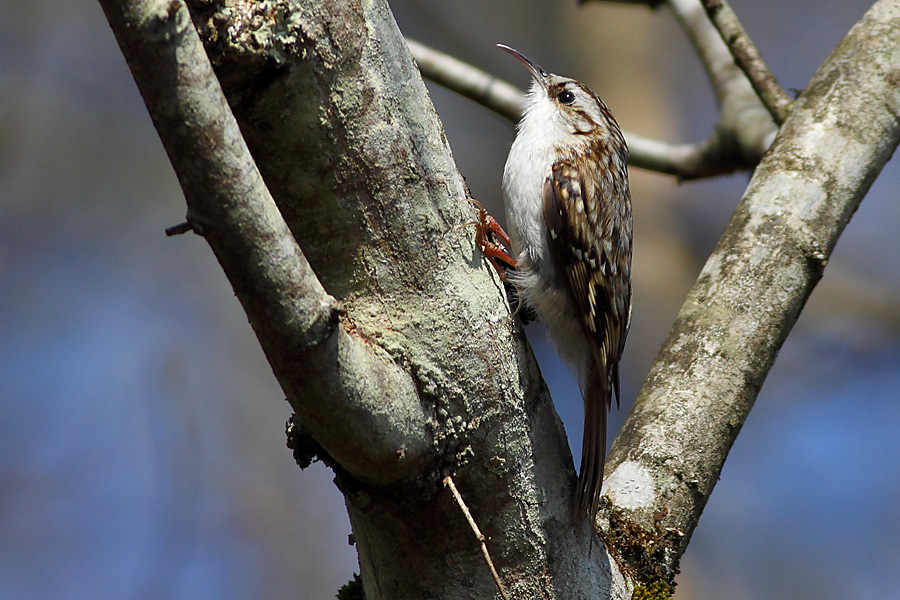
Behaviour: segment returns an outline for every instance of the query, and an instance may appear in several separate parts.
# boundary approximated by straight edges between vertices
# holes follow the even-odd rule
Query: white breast
[[[519,268],[513,280],[520,288],[526,300],[536,311],[547,326],[548,334],[562,357],[583,377],[587,370],[585,361],[590,357],[589,349],[573,304],[556,276],[549,253],[547,228],[543,216],[543,184],[557,158],[558,150],[568,135],[556,109],[541,88],[533,86],[527,101],[523,119],[520,123],[505,166],[503,181],[508,231]]]
[[[547,256],[546,227],[544,223],[542,194],[543,184],[556,158],[558,148],[565,138],[567,132],[559,119],[559,114],[541,87],[534,83],[528,95],[521,120],[504,169],[503,184],[505,199],[507,223],[514,251],[517,256],[527,253],[536,268],[543,270],[543,261]]]

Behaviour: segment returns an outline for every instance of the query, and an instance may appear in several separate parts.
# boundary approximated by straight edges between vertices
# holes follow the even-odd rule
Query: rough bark
[[[240,142],[189,133],[199,112],[190,108],[167,115],[166,99],[202,89],[201,100],[222,107],[217,86],[193,74],[204,60],[196,55],[197,37],[180,2],[101,0],[181,180],[190,208],[189,219],[211,244],[240,299],[297,416],[298,428],[313,437],[339,477],[359,550],[361,574],[368,598],[491,597],[497,592],[470,528],[440,480],[451,472],[485,535],[496,565],[513,597],[558,598],[607,596],[625,586],[603,551],[586,556],[587,538],[578,538],[570,521],[574,472],[565,434],[518,324],[510,317],[497,281],[472,242],[471,209],[438,119],[386,3],[325,2],[195,3],[192,15],[205,40],[224,92],[277,209],[275,221],[259,228],[251,206],[271,214],[267,197],[244,199],[234,185],[220,185],[215,152],[207,163],[192,158]],[[303,308],[280,310],[288,302],[322,307],[322,318],[305,319]],[[290,260],[265,253],[272,245],[290,248]],[[253,175],[253,167],[241,158],[233,175]],[[228,130],[227,117],[218,115],[209,130]]]
[[[601,519],[608,539],[630,563],[630,571],[672,576],[716,481],[726,457],[783,342],[824,269],[836,241],[900,138],[900,1],[882,0],[870,9],[823,64],[793,106],[770,151],[757,168],[735,214],[687,298],[634,406],[614,443],[609,460],[606,490],[611,502]]]
[[[733,441],[777,352],[815,283],[844,225],[897,143],[900,102],[900,0],[881,0],[855,27],[796,102],[771,151],[758,168],[739,209],[685,305],[609,458],[608,503],[598,523],[612,555],[596,543],[591,555],[571,524],[574,471],[565,435],[520,328],[508,315],[501,289],[473,243],[465,189],[422,81],[384,1],[194,0],[188,4],[221,86],[217,84],[183,4],[166,0],[100,0],[143,94],[187,196],[190,222],[210,243],[238,295],[297,416],[298,429],[312,437],[339,477],[358,547],[367,598],[490,598],[497,593],[468,525],[440,480],[451,472],[481,529],[512,598],[628,597],[636,584],[670,581]]]

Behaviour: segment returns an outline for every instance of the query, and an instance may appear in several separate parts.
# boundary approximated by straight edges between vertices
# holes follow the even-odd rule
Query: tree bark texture
[[[578,538],[570,521],[574,472],[565,434],[519,325],[510,317],[499,283],[473,243],[472,211],[438,119],[414,63],[385,3],[332,2],[194,3],[192,13],[222,88],[188,76],[197,68],[196,36],[179,1],[101,1],[184,186],[194,228],[208,239],[235,288],[297,417],[298,427],[318,442],[344,493],[360,557],[361,573],[368,598],[491,597],[497,592],[470,528],[441,481],[450,472],[485,536],[494,561],[513,597],[556,598],[618,596],[625,583],[599,545],[589,558],[587,537]],[[184,136],[184,125],[195,121],[193,110],[178,110],[169,119],[156,116],[167,99],[199,85],[214,105],[223,91],[289,233],[276,224],[259,228],[253,214],[217,214],[217,207],[241,202],[228,187],[218,192],[215,180],[192,186],[196,156],[223,144],[219,139]],[[299,243],[294,259],[271,266],[264,252],[247,252],[216,226],[221,217],[257,245]],[[318,285],[298,286],[307,259]],[[287,300],[303,306],[294,311],[277,309]]]
[[[575,472],[563,429],[518,322],[510,318],[500,284],[474,244],[466,191],[416,66],[385,1],[190,0],[188,6],[172,0],[100,0],[180,179],[189,206],[188,221],[210,244],[237,294],[296,415],[296,429],[315,440],[320,454],[334,469],[352,522],[367,598],[483,598],[498,594],[471,530],[441,480],[451,473],[480,528],[511,598],[627,598],[638,583],[670,582],[733,441],[781,344],[821,273],[842,228],[897,143],[900,90],[900,0],[882,0],[867,13],[796,101],[773,147],[756,171],[738,211],[692,291],[609,458],[606,503],[598,521],[605,547],[576,534],[571,517]]]
[[[672,574],[717,480],[729,450],[753,404],[778,351],[822,273],[838,238],[875,178],[897,147],[900,131],[900,1],[883,0],[872,7],[822,65],[796,102],[767,155],[756,169],[740,205],[689,294],[612,449],[605,490],[612,502],[603,517],[609,540],[634,562],[632,569]]]

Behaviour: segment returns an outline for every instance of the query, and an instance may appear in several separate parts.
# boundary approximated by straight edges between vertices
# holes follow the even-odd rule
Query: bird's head
[[[547,72],[535,62],[520,52],[501,43],[497,46],[510,53],[528,69],[533,79],[523,110],[522,123],[520,127],[526,126],[526,121],[539,122],[542,129],[553,128],[559,136],[567,134],[577,136],[608,133],[610,129],[619,130],[609,110],[599,97],[579,81]]]

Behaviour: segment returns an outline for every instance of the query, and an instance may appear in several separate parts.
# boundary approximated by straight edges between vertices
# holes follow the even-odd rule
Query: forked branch
[[[179,0],[100,0],[178,177],[188,205],[188,222],[193,230],[201,230],[228,277],[291,404],[304,425],[350,472],[366,472],[369,477],[390,479],[402,476],[392,455],[400,447],[412,458],[431,446],[418,396],[412,383],[341,326],[341,306],[322,286],[267,188],[226,99],[184,3]],[[374,419],[363,427],[355,417],[367,403],[411,415],[410,422],[420,426],[396,425]],[[356,440],[374,452],[370,454],[346,448],[347,431],[355,431]]]

